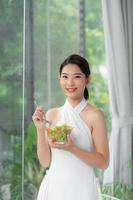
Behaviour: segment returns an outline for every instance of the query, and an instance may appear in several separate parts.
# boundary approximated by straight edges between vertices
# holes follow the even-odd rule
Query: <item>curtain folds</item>
[[[132,169],[133,169],[132,163],[133,149],[132,151],[133,141],[133,11],[133,0],[113,0],[109,1],[105,0],[102,0],[103,14],[103,18],[105,37],[105,41],[107,60],[108,69],[109,75],[109,85],[110,103],[112,115],[112,132],[110,138],[110,163],[109,168],[105,171],[104,176],[104,183],[111,183],[117,181],[122,181],[131,184],[133,181]]]

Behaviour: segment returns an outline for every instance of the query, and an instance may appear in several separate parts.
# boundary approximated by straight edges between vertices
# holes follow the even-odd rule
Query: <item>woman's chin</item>
[[[67,97],[72,99],[75,100],[73,99],[77,99],[81,98],[81,96],[77,94],[66,94]]]

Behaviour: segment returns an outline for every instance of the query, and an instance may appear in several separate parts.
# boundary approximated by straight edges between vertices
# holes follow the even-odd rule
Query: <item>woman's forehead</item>
[[[62,73],[83,73],[78,65],[74,64],[68,64],[64,66],[62,70]]]

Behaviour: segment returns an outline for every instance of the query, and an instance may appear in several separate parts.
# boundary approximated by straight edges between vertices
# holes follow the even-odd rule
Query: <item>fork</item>
[[[52,124],[52,122],[48,120],[43,117],[43,120],[50,125]],[[35,99],[34,101],[34,105],[35,104],[37,108],[38,106],[38,105]]]

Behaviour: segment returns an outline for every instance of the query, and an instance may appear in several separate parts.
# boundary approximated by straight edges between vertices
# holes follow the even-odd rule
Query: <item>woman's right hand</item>
[[[44,130],[46,126],[45,116],[45,112],[42,106],[38,106],[40,107],[37,107],[33,115],[32,116],[33,121],[37,129],[37,130],[41,131],[45,131]]]

